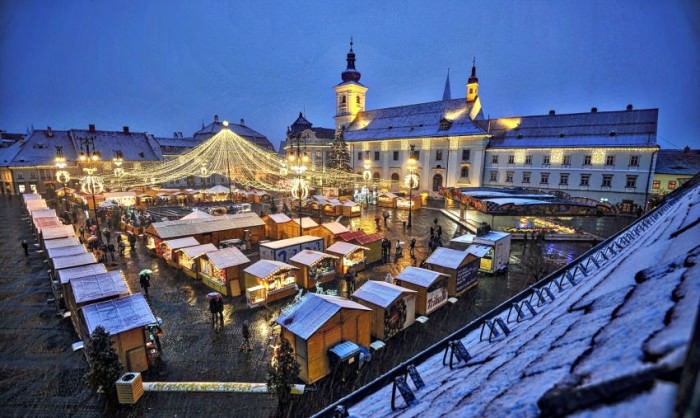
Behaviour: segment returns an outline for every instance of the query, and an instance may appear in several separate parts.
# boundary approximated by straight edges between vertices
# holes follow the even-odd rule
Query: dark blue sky
[[[452,97],[462,97],[472,58],[476,56],[482,102],[489,116],[544,114],[551,108],[559,113],[588,111],[594,105],[601,111],[623,109],[630,102],[637,108],[659,107],[658,143],[665,148],[687,145],[700,148],[700,2],[692,0],[666,1],[469,1],[345,1],[341,2],[89,1],[59,1],[1,0],[0,5],[0,130],[25,131],[28,127],[66,129],[96,123],[99,129],[120,129],[124,125],[166,136],[177,130],[189,136],[216,113],[234,122],[244,117],[248,125],[266,134],[276,145],[301,109],[316,126],[333,127],[334,95],[332,87],[340,81],[350,36],[354,36],[357,65],[368,91],[367,109],[440,100],[447,68],[451,69]]]

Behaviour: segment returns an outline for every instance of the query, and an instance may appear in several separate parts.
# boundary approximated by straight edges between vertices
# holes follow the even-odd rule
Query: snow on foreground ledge
[[[537,402],[545,395],[557,392],[566,394],[607,385],[611,379],[623,381],[638,373],[654,373],[656,369],[665,366],[677,367],[683,361],[700,299],[700,268],[694,264],[700,257],[700,225],[696,223],[700,215],[700,186],[696,186],[671,204],[667,211],[618,255],[573,288],[558,292],[554,301],[536,309],[539,313],[532,319],[510,324],[512,333],[491,343],[479,341],[479,329],[465,336],[461,341],[474,357],[466,368],[451,370],[442,366],[442,353],[435,355],[417,366],[427,386],[415,392],[419,403],[409,408],[403,408],[403,399],[396,399],[402,409],[390,411],[391,385],[385,387],[351,407],[348,412],[355,417],[509,416],[539,416],[542,412]],[[619,415],[652,407],[663,416],[661,404],[671,413],[676,384],[656,382],[652,389],[646,388],[606,402],[614,404],[603,411]],[[587,416],[586,412],[600,406],[595,399],[566,412]]]

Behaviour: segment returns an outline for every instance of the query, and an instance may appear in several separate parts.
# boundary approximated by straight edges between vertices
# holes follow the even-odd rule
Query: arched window
[[[432,190],[436,192],[439,191],[440,187],[442,187],[442,181],[443,179],[441,174],[435,174],[433,178],[433,183]]]
[[[361,100],[360,96],[356,96],[356,102],[359,106],[361,104]]]
[[[398,182],[400,178],[398,173],[393,173],[391,176],[391,181],[394,182]]]
[[[346,96],[342,95],[344,96],[341,96],[341,104],[346,104]]]
[[[460,177],[464,178],[468,178],[469,176],[469,168],[468,166],[464,166],[461,168]]]
[[[380,173],[378,172],[374,172],[373,175],[373,180],[375,181],[379,181],[380,177]]]

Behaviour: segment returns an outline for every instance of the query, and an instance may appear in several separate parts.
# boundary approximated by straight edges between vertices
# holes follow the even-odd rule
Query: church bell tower
[[[365,102],[367,87],[360,83],[361,73],[355,69],[355,63],[356,57],[353,48],[353,42],[351,37],[350,45],[350,49],[347,55],[347,66],[345,71],[341,73],[342,82],[335,86],[336,104],[336,131],[338,132],[343,128],[348,126],[354,120],[358,113],[365,110]]]

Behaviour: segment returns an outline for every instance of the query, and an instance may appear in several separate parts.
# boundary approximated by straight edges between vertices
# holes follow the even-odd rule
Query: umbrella
[[[146,275],[151,275],[153,273],[152,270],[148,269],[143,269],[143,270],[139,272],[139,277]]]
[[[220,293],[216,292],[211,292],[207,294],[207,299],[218,299],[222,298],[222,295]]]
[[[93,242],[91,241],[97,240],[97,237],[93,235],[91,235],[87,240],[89,242]]]

